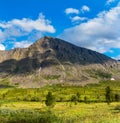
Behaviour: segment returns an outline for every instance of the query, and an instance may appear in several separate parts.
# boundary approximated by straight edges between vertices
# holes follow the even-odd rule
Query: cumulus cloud
[[[41,13],[40,13],[38,18],[35,20],[30,19],[28,18],[24,18],[20,20],[21,19],[14,19],[10,21],[6,22],[0,22],[0,27],[4,29],[9,29],[13,30],[11,29],[16,30],[14,29],[19,30],[16,32],[20,32],[21,30],[29,33],[30,32],[34,30],[45,32],[47,32],[54,33],[55,31],[54,27],[49,23],[52,23],[48,20],[44,18],[46,17]],[[15,31],[14,33],[16,34]]]
[[[3,32],[2,31],[1,29],[0,31],[0,42],[4,41],[5,40],[5,36]]]
[[[110,5],[112,3],[116,1],[117,0],[107,0],[106,5]]]
[[[33,42],[26,41],[22,41],[20,42],[15,42],[14,44],[14,48],[24,48],[29,47],[32,43]]]
[[[5,50],[5,46],[2,44],[0,44],[0,50]]]
[[[79,10],[74,8],[67,8],[65,11],[65,12],[67,15],[70,14],[79,14]]]
[[[75,16],[70,18],[72,22],[83,21],[88,19],[85,17]]]
[[[116,55],[118,56],[113,56],[112,58],[120,61],[120,55]]]
[[[74,44],[84,47],[101,52],[103,53],[108,51],[112,48],[120,48],[120,23],[119,25],[120,19],[120,4],[117,5],[117,6],[108,11],[104,11],[98,14],[98,16],[96,18],[89,20],[86,22],[82,23],[78,25],[64,30],[64,31],[59,37],[68,41]]]
[[[119,55],[114,59],[119,60],[120,60],[120,55]]]
[[[24,18],[20,19],[13,19],[9,21],[1,21],[0,19],[0,41],[1,43],[12,39],[18,38],[23,36],[27,36],[31,35],[36,31],[37,34],[48,33],[54,33],[55,31],[55,29],[49,20],[45,18],[45,16],[41,13],[40,13],[37,19]]]
[[[85,6],[82,6],[81,10],[84,14],[84,12],[89,12],[90,10],[90,8],[88,6],[84,5]]]
[[[89,12],[90,10],[91,9],[87,6],[85,5],[80,8],[82,9],[77,10],[79,9],[71,8],[67,8],[65,11],[66,15],[69,15],[69,20],[70,18],[71,22],[77,22],[77,23],[82,21],[87,20],[87,17],[84,17],[80,15],[86,12]]]

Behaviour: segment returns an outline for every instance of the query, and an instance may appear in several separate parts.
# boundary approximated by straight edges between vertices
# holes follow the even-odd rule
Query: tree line
[[[120,100],[120,95],[118,94],[114,94],[113,96],[111,88],[108,86],[105,88],[105,96],[104,94],[105,98],[105,102],[108,104],[110,104],[112,102],[119,102]],[[53,107],[55,105],[55,101],[56,103],[55,97],[52,93],[52,92],[49,91],[47,95],[46,94],[46,98],[45,102],[46,106]],[[74,103],[75,105],[79,102],[81,102],[80,99],[80,93],[77,93],[71,96],[69,101]],[[84,101],[82,102],[89,103],[90,102],[87,97],[86,95],[84,98]]]

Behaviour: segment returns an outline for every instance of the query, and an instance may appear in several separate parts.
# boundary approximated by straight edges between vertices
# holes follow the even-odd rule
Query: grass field
[[[50,86],[48,85],[42,88],[36,89],[31,89],[11,88],[1,88],[0,91],[0,123],[120,123],[120,100],[116,101],[114,99],[114,95],[117,94],[120,96],[120,82],[112,81],[106,81],[104,82],[100,82],[99,84],[95,84],[87,85],[83,87],[78,86],[60,85],[54,85]],[[52,108],[48,107],[45,105],[46,95],[49,91],[51,91],[55,97],[56,102],[54,107]],[[112,102],[108,105],[105,101],[105,89],[108,85],[111,89],[111,100]],[[79,94],[79,101],[76,103],[72,102],[71,99],[72,96],[77,94],[78,92]],[[85,99],[86,96],[86,101]]]
[[[90,103],[92,104],[79,103],[76,105],[75,105],[72,103],[66,103],[64,102],[60,103],[56,103],[55,107],[51,109],[48,109],[45,105],[44,103],[36,102],[12,102],[8,103],[5,103],[1,106],[0,111],[0,123],[10,122],[11,123],[44,123],[42,122],[49,123],[120,123],[120,109],[116,109],[116,107],[120,107],[119,103],[113,103],[109,105],[108,105],[105,103]]]

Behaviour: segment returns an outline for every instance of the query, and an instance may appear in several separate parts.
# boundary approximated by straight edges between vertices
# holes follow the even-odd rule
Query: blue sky
[[[95,0],[97,1],[91,0],[0,0],[0,50],[8,50],[19,47],[22,48],[27,47],[33,43],[38,39],[46,35],[51,36],[57,37],[65,40],[76,45],[94,50],[98,52],[103,53],[111,57],[118,59],[120,58],[120,4],[119,0]]]

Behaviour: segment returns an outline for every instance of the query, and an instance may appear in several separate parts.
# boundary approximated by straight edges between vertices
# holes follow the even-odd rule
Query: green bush
[[[59,121],[59,120],[55,114],[50,111],[44,111],[46,112],[38,111],[37,112],[34,110],[28,110],[20,109],[22,110],[17,110],[3,109],[5,110],[0,110],[0,115],[1,113],[0,118],[0,123],[54,123],[58,121]]]

